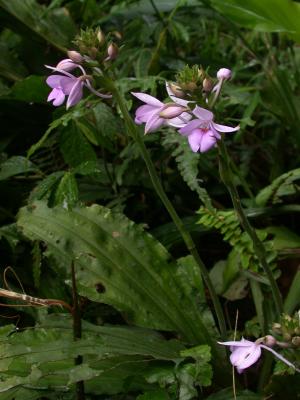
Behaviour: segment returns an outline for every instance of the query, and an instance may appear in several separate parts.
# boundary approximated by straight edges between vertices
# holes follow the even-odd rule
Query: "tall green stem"
[[[72,286],[73,302],[72,314],[73,320],[73,336],[75,341],[81,338],[82,332],[81,319],[81,315],[78,296],[77,289],[74,263],[72,260],[71,269]],[[84,380],[76,382],[76,400],[85,400],[85,395]],[[77,366],[83,364],[83,359],[82,355],[78,355],[75,359],[75,365]]]
[[[252,240],[255,253],[269,281],[277,314],[280,315],[282,311],[283,307],[281,295],[275,279],[269,266],[266,260],[266,254],[264,246],[258,237],[255,230],[251,225],[241,205],[241,201],[233,180],[229,157],[223,140],[219,140],[218,144],[220,157],[219,158],[220,174],[223,181],[229,192],[235,210],[243,228],[248,234]]]
[[[180,233],[189,251],[198,265],[205,283],[209,291],[214,307],[218,321],[218,322],[222,339],[226,337],[226,326],[222,308],[207,270],[197,250],[194,242],[190,234],[185,228],[183,223],[166,194],[163,188],[152,161],[147,150],[143,140],[138,131],[130,115],[123,99],[115,85],[111,82],[110,89],[120,109],[125,121],[125,123],[129,133],[138,145],[148,170],[153,185],[156,192],[160,198]]]

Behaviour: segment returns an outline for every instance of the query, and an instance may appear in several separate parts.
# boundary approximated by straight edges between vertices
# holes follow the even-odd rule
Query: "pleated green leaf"
[[[202,319],[201,313],[190,293],[198,288],[187,289],[187,285],[192,284],[187,281],[185,274],[176,274],[176,264],[170,262],[170,255],[160,243],[123,215],[97,205],[89,207],[79,207],[69,211],[62,207],[50,208],[43,202],[37,202],[33,206],[20,210],[18,225],[23,229],[23,233],[31,239],[44,241],[48,247],[48,254],[57,259],[65,270],[66,276],[70,278],[70,266],[73,259],[75,263],[77,284],[80,295],[87,297],[92,300],[109,304],[122,312],[128,321],[135,325],[144,327],[178,332],[186,340],[192,343],[206,343],[214,345],[211,333]],[[194,277],[194,282],[200,281]]]

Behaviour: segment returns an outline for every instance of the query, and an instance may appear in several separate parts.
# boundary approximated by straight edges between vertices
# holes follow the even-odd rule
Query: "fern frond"
[[[200,185],[201,181],[198,177],[199,172],[198,168],[200,155],[201,154],[192,152],[185,137],[169,129],[165,135],[164,135],[162,143],[166,148],[171,149],[172,155],[175,159],[180,173],[183,179],[190,189],[198,194],[199,198],[205,206],[209,209],[213,209],[210,198],[205,188]]]
[[[202,206],[198,212],[200,216],[198,223],[212,229],[217,229],[223,237],[223,240],[229,243],[235,251],[239,253],[239,257],[240,263],[243,269],[249,269],[255,272],[262,272],[260,264],[257,257],[254,252],[252,240],[246,232],[242,232],[239,222],[234,210],[221,211],[214,209],[208,209]],[[276,266],[274,262],[278,254],[274,250],[273,241],[268,239],[268,234],[265,229],[255,230],[259,238],[263,243],[266,251],[267,261],[273,270]]]

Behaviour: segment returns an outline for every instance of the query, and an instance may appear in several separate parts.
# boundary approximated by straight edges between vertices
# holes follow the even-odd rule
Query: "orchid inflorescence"
[[[56,67],[46,66],[48,68],[60,74],[52,74],[47,78],[46,82],[52,89],[46,101],[52,101],[54,106],[59,106],[63,104],[66,96],[68,96],[66,108],[73,106],[79,102],[83,96],[83,87],[87,87],[94,94],[102,98],[110,98],[112,95],[101,93],[94,89],[90,83],[91,77],[87,75],[85,69],[80,65],[74,62],[70,59],[64,59],[58,63]],[[79,76],[76,76],[70,73],[73,69],[78,69],[83,73]]]
[[[187,137],[190,146],[193,152],[205,152],[214,147],[221,138],[221,133],[230,133],[239,130],[239,126],[233,127],[218,124],[214,122],[214,116],[212,112],[202,107],[199,107],[194,100],[183,99],[177,95],[184,96],[186,93],[179,87],[173,84],[166,83],[166,88],[169,96],[173,102],[164,103],[149,94],[132,92],[133,95],[145,103],[136,110],[135,123],[139,125],[145,123],[145,134],[154,131],[160,127],[165,125],[179,128],[179,133]],[[222,67],[217,73],[218,83],[214,86],[210,87],[212,93],[218,96],[222,86],[223,82],[231,77],[231,70]],[[211,80],[205,77],[203,80],[203,92],[211,85]]]

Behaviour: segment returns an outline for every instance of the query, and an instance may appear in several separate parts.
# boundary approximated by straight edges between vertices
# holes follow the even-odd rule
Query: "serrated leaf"
[[[33,190],[30,195],[29,201],[31,202],[35,200],[41,200],[45,198],[50,196],[52,191],[57,185],[60,180],[64,174],[64,172],[62,171],[58,171],[49,175],[41,181],[38,184]]]
[[[80,164],[74,168],[72,172],[75,174],[84,175],[100,174],[101,170],[99,166],[100,163],[99,162],[94,160],[89,160],[91,161],[86,161]]]
[[[54,120],[44,134],[39,140],[39,141],[33,144],[29,149],[27,153],[27,158],[29,158],[38,150],[43,147],[47,140],[50,134],[55,130],[61,126],[66,128],[70,122],[77,119],[82,117],[90,111],[85,106],[89,100],[87,98],[85,101],[83,100],[77,105],[67,112],[60,117]]]
[[[68,209],[75,205],[78,201],[78,188],[76,180],[73,173],[71,172],[66,172],[61,179],[57,188],[54,195],[54,205],[58,205],[59,204]]]
[[[60,149],[66,162],[72,167],[76,167],[81,164],[85,162],[96,162],[97,158],[94,150],[90,144],[82,134],[78,128],[78,125],[72,121],[68,126],[61,131],[59,140],[60,144]]]
[[[19,216],[19,225],[27,236],[31,238],[45,241],[48,245],[50,254],[59,259],[62,265],[66,268],[75,260],[79,293],[93,300],[109,304],[126,313],[128,319],[137,325],[180,332],[189,341],[203,342],[215,345],[203,322],[199,312],[189,311],[195,309],[192,299],[186,298],[174,276],[174,265],[170,264],[170,256],[163,246],[152,237],[122,215],[100,206],[84,207],[68,210],[58,207],[50,209],[42,202],[38,202],[31,207],[22,209]],[[100,284],[102,289],[98,290]]]

